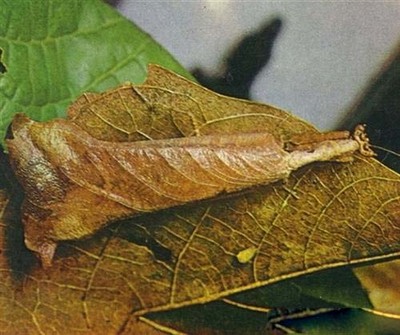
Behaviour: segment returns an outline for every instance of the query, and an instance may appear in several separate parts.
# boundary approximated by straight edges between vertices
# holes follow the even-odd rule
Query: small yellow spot
[[[236,256],[239,263],[243,264],[247,263],[252,260],[256,253],[257,249],[257,248],[252,246],[239,252]]]

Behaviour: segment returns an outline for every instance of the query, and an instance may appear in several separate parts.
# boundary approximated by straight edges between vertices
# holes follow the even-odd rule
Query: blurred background
[[[293,112],[324,130],[335,128],[343,119],[356,97],[360,95],[400,42],[400,1],[375,2],[353,1],[279,1],[275,2],[259,1],[221,1],[209,0],[187,1],[143,1],[119,0],[116,5],[118,10],[150,34],[168,50],[188,69],[202,69],[202,75],[221,75],[224,68],[224,61],[246,35],[255,33],[276,19],[282,24],[275,24],[276,36],[270,34],[271,38],[264,40],[265,45],[275,41],[269,62],[256,77],[250,93],[253,100],[271,103]],[[253,50],[253,55],[264,50]],[[250,47],[248,57],[251,57],[252,51]]]
[[[312,123],[321,130],[353,127],[360,122],[368,122],[368,132],[372,143],[400,153],[400,1],[247,1],[232,0],[228,1],[203,0],[191,1],[151,1],[109,0],[119,11],[147,32],[171,53],[185,67],[191,71],[200,83],[218,92],[236,97],[247,98],[281,107]],[[382,150],[379,157],[394,169],[400,170],[399,158]]]

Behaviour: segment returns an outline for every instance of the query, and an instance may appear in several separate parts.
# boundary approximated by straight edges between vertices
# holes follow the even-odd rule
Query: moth
[[[337,160],[346,161],[356,150],[366,156],[375,155],[370,148],[363,126],[359,125],[351,136],[348,131],[319,134],[284,142],[268,133],[241,133],[225,135],[212,135],[126,143],[102,141],[94,138],[70,120],[58,119],[47,122],[36,122],[19,113],[14,119],[11,126],[11,135],[7,142],[10,162],[25,192],[22,214],[26,246],[38,255],[44,267],[50,266],[59,241],[82,239],[91,235],[113,221],[239,191],[258,185],[266,185],[288,178],[292,171],[312,162]]]

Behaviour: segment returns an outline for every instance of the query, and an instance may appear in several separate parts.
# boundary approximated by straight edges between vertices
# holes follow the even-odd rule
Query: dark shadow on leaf
[[[73,257],[73,258],[77,256],[77,248],[82,250],[89,249],[96,246],[104,244],[102,241],[109,239],[114,235],[114,231],[117,229],[116,226],[118,224],[113,224],[106,228],[107,229],[102,229],[97,232],[92,236],[77,240],[64,241],[60,241],[57,247],[56,251],[55,258],[64,259],[64,258]]]
[[[3,51],[0,47],[0,74],[3,74],[7,72],[7,70],[2,58],[4,57],[2,57],[3,55]]]
[[[225,60],[225,69],[222,75],[213,77],[206,74],[199,68],[193,70],[193,74],[200,84],[222,94],[234,97],[248,99],[250,98],[250,88],[255,79],[258,74],[271,58],[274,44],[282,26],[282,20],[279,18],[274,18],[264,23],[258,30],[249,34],[242,39]]]
[[[155,226],[158,226],[157,222],[159,221],[160,215],[163,215],[163,213],[157,213],[153,214],[148,214],[141,216],[139,220],[132,220],[121,222],[119,228],[116,233],[116,237],[124,239],[135,244],[147,247],[153,254],[156,259],[163,262],[170,263],[173,261],[172,251],[159,243],[154,237],[153,231]]]
[[[1,186],[8,189],[10,196],[10,200],[5,209],[3,219],[5,223],[5,233],[4,237],[5,241],[5,254],[14,280],[22,281],[26,275],[30,273],[33,267],[38,266],[38,261],[34,254],[25,247],[24,240],[24,232],[21,220],[20,210],[23,199],[23,194],[19,185],[12,172],[8,163],[7,157],[0,149],[0,166]]]

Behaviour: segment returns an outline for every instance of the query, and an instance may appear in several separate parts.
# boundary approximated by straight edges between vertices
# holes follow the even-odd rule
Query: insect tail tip
[[[360,124],[355,127],[352,137],[359,145],[359,150],[362,155],[369,157],[373,157],[377,155],[372,149],[369,142],[369,139],[366,132],[366,125],[364,124]]]
[[[37,253],[39,257],[43,268],[47,269],[51,267],[57,244],[53,242],[48,242],[42,244],[37,252]]]

